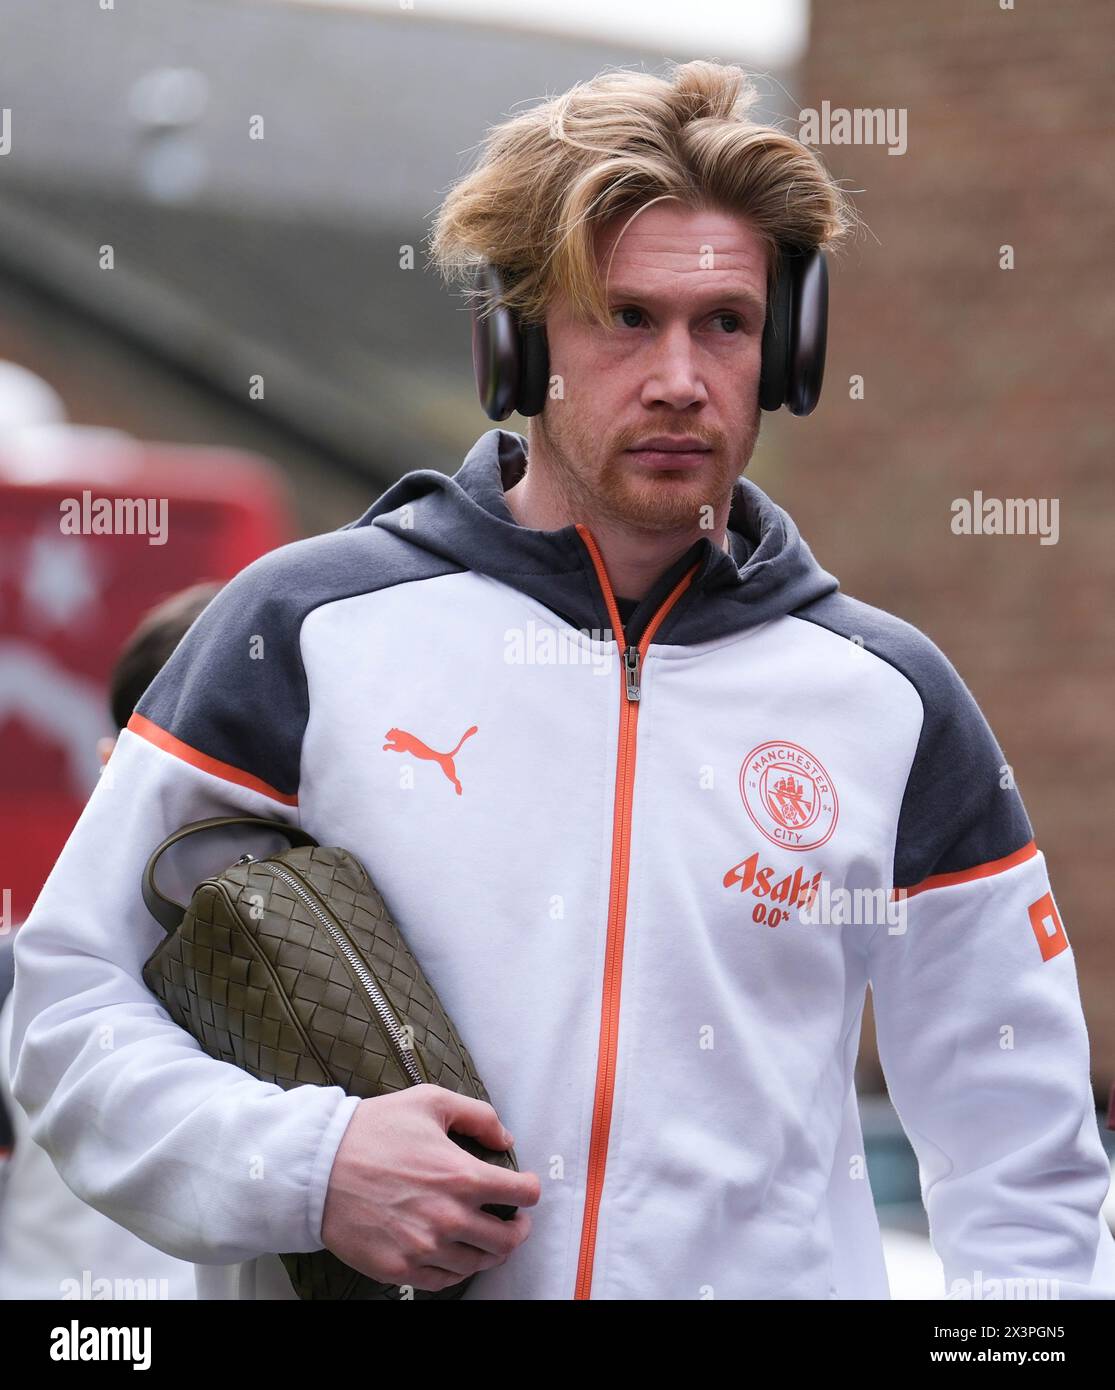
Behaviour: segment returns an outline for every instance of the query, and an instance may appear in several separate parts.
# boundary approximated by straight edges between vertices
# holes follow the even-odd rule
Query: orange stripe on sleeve
[[[1009,855],[965,870],[931,876],[904,891],[907,898],[928,890],[969,882],[1001,873],[1035,856],[1038,852],[1035,841],[1031,840],[1029,843]],[[892,890],[893,897],[900,890]]]
[[[263,794],[283,804],[294,807],[298,805],[297,795],[283,794],[262,780],[240,769],[204,754],[187,744],[138,713],[133,713],[126,726],[128,730],[183,761],[221,779]]]

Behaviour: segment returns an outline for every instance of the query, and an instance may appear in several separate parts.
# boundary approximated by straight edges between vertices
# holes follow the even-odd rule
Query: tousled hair
[[[834,245],[858,220],[849,200],[812,150],[778,127],[756,123],[748,114],[760,95],[741,68],[700,60],[674,66],[669,78],[630,70],[606,71],[489,129],[476,167],[453,185],[437,213],[430,239],[430,259],[447,281],[461,280],[475,309],[489,311],[472,282],[476,268],[485,258],[503,269],[507,288],[501,300],[526,323],[541,323],[555,294],[565,294],[575,316],[608,325],[607,301],[596,267],[593,239],[599,226],[621,213],[635,215],[652,201],[671,197],[690,209],[717,209],[748,218],[768,250],[768,293],[773,292],[785,248]]]

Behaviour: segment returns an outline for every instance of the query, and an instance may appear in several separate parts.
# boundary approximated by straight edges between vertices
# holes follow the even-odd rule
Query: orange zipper
[[[660,606],[639,642],[632,675],[625,657],[627,653],[622,624],[598,546],[586,527],[578,523],[575,527],[590,552],[621,653],[621,701],[613,827],[610,895],[594,1105],[575,1299],[590,1298],[595,1244],[605,1171],[614,1089],[622,963],[630,853],[631,807],[634,778],[640,688],[638,682],[639,667],[658,627],[693,579],[700,562],[691,567]]]

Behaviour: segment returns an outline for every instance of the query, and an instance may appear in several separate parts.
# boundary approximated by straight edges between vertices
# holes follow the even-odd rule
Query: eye
[[[622,315],[621,326],[633,329],[640,327],[645,316],[642,310],[634,305],[619,306],[612,311],[613,320]],[[747,322],[742,315],[727,310],[713,316],[712,322],[727,320],[729,325],[725,332],[725,336],[737,336],[747,331]]]
[[[639,326],[639,322],[643,317],[643,312],[635,306],[621,306],[612,311],[613,320],[618,315],[630,315],[635,317],[635,322],[626,321],[623,326],[627,327],[634,328]]]

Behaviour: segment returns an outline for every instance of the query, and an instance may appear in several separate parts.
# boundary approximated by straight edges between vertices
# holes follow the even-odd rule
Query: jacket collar
[[[527,439],[511,431],[493,428],[480,437],[452,477],[432,469],[411,470],[385,491],[366,513],[343,530],[374,524],[463,568],[484,573],[529,594],[578,627],[605,630],[612,625],[590,553],[574,524],[547,532],[518,525],[503,494],[520,479],[526,465]],[[656,634],[656,641],[687,644],[711,640],[789,613],[838,588],[837,580],[818,565],[789,515],[754,484],[742,476],[734,483],[728,522],[731,555],[705,537],[698,540],[650,589],[624,630],[634,642],[682,575],[697,562],[693,582],[667,615]]]

